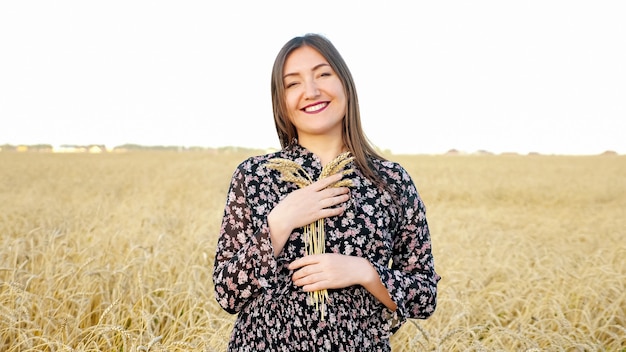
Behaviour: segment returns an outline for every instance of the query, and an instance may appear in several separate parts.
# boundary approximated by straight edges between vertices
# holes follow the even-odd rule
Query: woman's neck
[[[298,140],[299,144],[314,154],[319,158],[322,165],[323,166],[334,159],[340,154],[347,150],[341,138],[329,138],[320,137],[316,138],[306,138],[303,140]]]

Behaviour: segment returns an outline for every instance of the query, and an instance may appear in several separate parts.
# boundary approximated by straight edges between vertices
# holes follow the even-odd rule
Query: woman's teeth
[[[311,106],[309,106],[304,109],[305,112],[313,112],[318,111],[322,109],[327,106],[327,103],[321,103]]]

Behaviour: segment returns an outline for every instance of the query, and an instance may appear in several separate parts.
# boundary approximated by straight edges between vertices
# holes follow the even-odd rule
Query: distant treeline
[[[150,146],[135,144],[125,144],[109,148],[104,145],[95,144],[85,145],[63,145],[55,146],[48,144],[20,145],[4,144],[0,146],[0,152],[52,152],[67,153],[76,152],[95,153],[118,152],[145,151],[173,151],[177,152],[194,151],[203,151],[217,153],[250,152],[263,150],[262,149],[246,148],[234,146],[218,147],[219,148],[194,146],[190,147],[178,146],[164,146],[158,145],[154,146]]]
[[[179,146],[166,146],[160,145],[150,146],[135,144],[125,144],[109,148],[104,145],[95,144],[85,145],[65,145],[53,146],[49,144],[19,145],[4,144],[0,146],[0,152],[39,152],[62,153],[116,153],[142,151],[160,151],[183,152],[206,152],[218,154],[233,153],[252,153],[260,154],[266,152],[271,152],[277,150],[272,148],[249,148],[236,146],[214,147],[209,147],[193,146],[189,147]],[[481,150],[471,153],[464,152],[456,149],[451,149],[442,155],[522,155],[515,152],[505,152],[496,154],[486,150]],[[597,155],[621,155],[612,150],[607,150]],[[383,155],[393,155],[392,151],[385,149],[376,149]],[[533,156],[538,156],[542,154],[536,152],[531,152],[526,155]]]

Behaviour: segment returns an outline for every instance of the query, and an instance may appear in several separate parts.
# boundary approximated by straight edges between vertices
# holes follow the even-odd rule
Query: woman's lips
[[[322,110],[327,107],[329,103],[327,102],[320,102],[310,105],[309,105],[303,108],[302,111],[309,113],[314,113],[319,111]]]

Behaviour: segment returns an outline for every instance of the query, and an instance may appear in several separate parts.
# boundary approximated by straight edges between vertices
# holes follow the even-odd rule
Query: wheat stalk
[[[306,187],[314,182],[311,176],[303,169],[301,165],[291,160],[280,158],[273,158],[268,161],[265,167],[279,171],[281,175],[281,180],[294,183],[300,188]],[[324,219],[320,218],[314,222],[303,227],[305,239],[305,248],[307,255],[317,254],[321,254],[325,252],[325,242]],[[343,170],[355,158],[350,156],[350,152],[346,152],[341,154],[323,167],[319,179],[321,179],[341,172],[345,175],[351,174],[354,170],[352,169]],[[325,321],[326,302],[328,298],[328,293],[326,289],[310,292],[310,298],[316,309],[321,315],[321,319]],[[331,188],[344,187],[349,187],[353,186],[352,180],[348,179],[343,179],[330,185]]]

